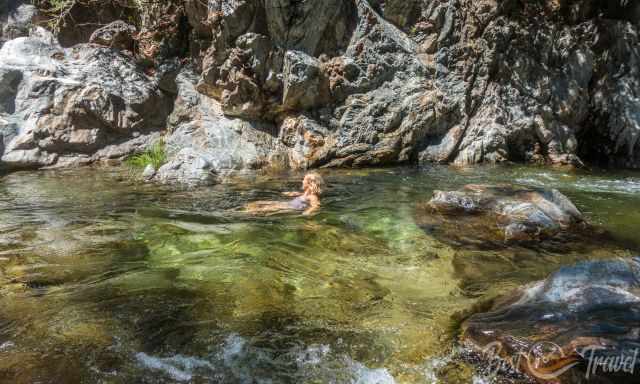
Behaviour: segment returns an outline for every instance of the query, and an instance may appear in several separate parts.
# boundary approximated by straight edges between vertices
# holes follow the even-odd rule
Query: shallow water
[[[258,383],[339,383],[490,382],[468,365],[450,358],[456,344],[458,320],[478,302],[543,277],[560,266],[579,260],[633,255],[640,244],[640,173],[595,171],[578,173],[544,168],[496,167],[461,169],[435,167],[421,170],[407,168],[353,171],[328,171],[324,175],[331,186],[320,213],[311,219],[290,215],[255,218],[236,210],[249,201],[281,198],[280,192],[299,189],[301,174],[246,177],[210,188],[188,191],[138,184],[117,169],[91,169],[10,174],[0,180],[0,381],[15,383],[133,382]],[[466,183],[514,182],[524,185],[555,187],[568,195],[593,223],[609,231],[608,241],[562,246],[465,247],[446,241],[416,225],[416,205],[429,199],[433,190],[457,188]]]

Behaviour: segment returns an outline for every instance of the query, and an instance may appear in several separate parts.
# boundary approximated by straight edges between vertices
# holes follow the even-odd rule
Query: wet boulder
[[[585,262],[560,269],[545,280],[521,288],[496,300],[487,311],[473,315],[464,322],[462,328],[462,340],[466,346],[490,359],[500,358],[513,368],[541,382],[571,383],[576,382],[637,382],[640,378],[640,370],[635,366],[640,344],[640,258]]]
[[[464,217],[477,216],[469,221],[483,221],[487,226],[488,233],[495,230],[507,241],[525,241],[551,237],[562,231],[569,231],[583,225],[584,221],[582,214],[569,199],[557,190],[547,190],[504,185],[493,186],[485,185],[468,185],[457,191],[435,191],[433,197],[427,204],[427,211],[444,216],[443,220],[457,220],[462,217],[460,222],[464,225]]]

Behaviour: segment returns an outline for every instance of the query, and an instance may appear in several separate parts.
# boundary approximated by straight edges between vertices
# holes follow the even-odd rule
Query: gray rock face
[[[504,358],[522,353],[530,360],[521,360],[524,364],[514,368],[524,371],[535,379],[551,378],[560,383],[585,383],[585,372],[590,360],[618,357],[624,355],[633,357],[640,345],[637,327],[640,317],[640,258],[604,261],[587,262],[561,269],[544,281],[525,287],[497,300],[489,311],[471,316],[463,325],[463,338],[467,345],[476,350],[485,350],[489,344],[498,345],[500,354]],[[590,374],[593,382],[638,382],[638,371],[600,369]]]
[[[427,204],[431,210],[449,217],[455,216],[462,228],[464,225],[464,215],[475,215],[474,221],[485,222],[487,234],[493,233],[495,227],[501,231],[506,241],[525,241],[554,236],[561,231],[575,229],[584,221],[582,215],[569,199],[557,190],[548,191],[514,187],[507,185],[496,186],[476,185],[468,185],[458,191],[435,191],[433,197]]]
[[[215,183],[220,177],[247,169],[254,169],[277,165],[281,145],[273,134],[275,127],[267,123],[258,124],[224,116],[219,102],[197,92],[195,88],[197,77],[190,69],[185,69],[177,76],[178,92],[174,110],[170,118],[170,132],[165,139],[166,146],[170,161],[158,170],[155,180],[165,183],[178,183],[190,185],[203,185]]]
[[[602,7],[596,3],[563,5],[545,11],[571,20],[562,24],[541,20],[544,5],[498,5],[490,0],[463,4],[452,1],[437,2],[361,1],[297,2],[225,1],[210,0],[206,6],[185,2],[185,11],[198,36],[213,39],[202,61],[202,74],[195,89],[218,102],[223,115],[244,119],[247,127],[268,126],[273,135],[267,140],[258,139],[252,144],[263,154],[278,148],[275,158],[295,168],[380,165],[413,161],[466,164],[518,160],[580,165],[580,153],[596,146],[605,158],[620,157],[631,167],[635,151],[636,103],[631,89],[638,77],[634,68],[626,72],[624,80],[616,83],[609,74],[638,47],[635,40],[636,25],[629,20],[611,20],[606,28],[593,17]],[[610,38],[621,43],[616,46],[616,55],[604,55],[595,38]],[[531,229],[520,223],[505,226],[505,236],[515,238]],[[189,139],[179,164],[198,158]],[[510,213],[540,218],[534,211],[519,205]],[[588,140],[596,127],[606,139],[590,144]],[[198,154],[212,144],[211,152],[217,152],[217,144],[200,143]],[[589,124],[596,116],[605,116],[609,123]],[[228,169],[233,167],[206,166],[196,168]],[[559,44],[552,43],[555,35],[562,37]],[[603,78],[600,86],[594,79]],[[191,131],[180,131],[188,137]]]
[[[84,164],[103,159],[118,158],[140,150],[157,138],[166,125],[166,118],[171,108],[171,99],[160,91],[156,82],[137,69],[130,58],[110,49],[81,45],[68,49],[61,48],[52,36],[40,28],[34,35],[9,41],[0,50],[0,84],[5,85],[0,92],[0,117],[7,122],[2,129],[4,148],[0,164],[6,168],[28,168]]]
[[[308,162],[314,166],[358,166],[410,161],[467,163],[523,161],[581,165],[581,158],[634,167],[637,161],[638,102],[634,91],[640,78],[637,68],[639,7],[631,1],[605,5],[596,1],[529,4],[486,0],[463,3],[456,1],[423,1],[263,2],[247,1],[209,1],[214,41],[204,60],[204,71],[198,89],[222,102],[224,114],[245,118],[281,122],[302,112],[326,130],[324,158]],[[336,39],[326,39],[329,30]]]
[[[334,0],[318,2],[312,1],[293,2],[288,0],[278,0],[269,2],[255,1],[209,1],[210,20],[213,27],[213,42],[203,61],[204,74],[198,87],[200,91],[221,100],[225,114],[251,119],[277,120],[276,116],[283,109],[291,108],[293,102],[302,109],[315,105],[313,100],[292,101],[292,97],[301,96],[294,88],[305,85],[302,81],[318,82],[322,77],[322,71],[316,58],[322,54],[332,54],[344,51],[348,44],[354,7],[352,2]],[[287,88],[283,84],[284,77],[290,79]],[[309,78],[297,79],[297,74]],[[293,71],[310,71],[306,74]]]
[[[293,110],[305,110],[320,106],[329,101],[329,84],[322,71],[320,61],[304,53],[296,51],[289,51],[285,54],[283,73],[283,98],[282,103],[284,107]]]
[[[362,166],[407,161],[415,157],[415,146],[423,140],[429,125],[435,118],[434,112],[425,102],[423,94],[427,71],[415,54],[418,46],[403,33],[377,14],[366,1],[293,2],[285,1],[264,6],[259,2],[242,1],[238,2],[213,2],[216,18],[214,41],[203,63],[204,69],[197,90],[221,101],[224,114],[252,120],[259,119],[277,124],[282,143],[290,149],[289,164],[293,166]]]
[[[511,161],[579,165],[584,161],[639,168],[640,111],[637,90],[640,85],[639,3],[627,1],[602,2],[598,0],[546,2],[427,0],[332,0],[328,1],[256,0],[170,0],[139,9],[119,5],[119,0],[110,0],[96,8],[97,0],[75,4],[57,28],[63,46],[87,41],[94,30],[94,42],[123,49],[130,47],[129,26],[112,35],[111,26],[95,31],[100,26],[118,19],[140,19],[136,59],[155,69],[161,89],[174,95],[179,91],[174,83],[179,61],[190,56],[194,60],[197,92],[214,100],[227,120],[242,119],[247,129],[269,127],[270,139],[254,141],[256,152],[266,153],[278,146],[276,157],[292,167],[354,167],[408,162],[468,164]],[[15,109],[15,82],[25,83],[23,70],[4,67],[1,79],[0,108],[6,111]],[[3,112],[5,141],[25,124],[15,112]],[[80,141],[97,143],[81,150],[91,158],[105,144],[101,135],[87,134]],[[133,58],[115,60],[133,71]],[[115,35],[123,36],[124,41],[113,43]],[[153,116],[149,124],[158,130]],[[60,153],[48,146],[47,153]],[[188,138],[184,146],[194,148]],[[100,10],[91,16],[92,7]]]
[[[600,58],[599,67],[600,71],[597,82],[592,91],[591,101],[593,106],[591,113],[593,120],[586,122],[584,130],[579,134],[583,146],[581,155],[592,160],[606,165],[638,168],[640,164],[640,153],[638,149],[640,133],[640,80],[640,38],[637,27],[630,23],[609,22],[606,26],[608,32],[607,43],[603,41],[599,44],[612,44],[607,47],[608,54]]]
[[[633,61],[638,48],[635,43],[638,26],[611,12],[611,7],[592,1],[565,3],[558,6],[538,4],[524,6],[516,4],[499,5],[489,1],[477,1],[467,7],[451,7],[432,14],[442,14],[444,22],[437,39],[438,47],[433,57],[429,57],[437,71],[434,83],[446,101],[454,105],[456,119],[447,124],[453,127],[437,135],[430,135],[426,149],[419,155],[424,161],[439,160],[462,164],[511,160],[544,161],[563,164],[579,164],[578,154],[588,159],[593,152],[611,147],[610,139],[589,143],[590,127],[595,117],[603,114],[595,106],[600,95],[609,100],[615,98],[613,89],[600,86],[601,79],[608,84],[615,70],[606,67],[606,63],[622,58]],[[617,54],[612,61],[608,49],[601,45],[602,39],[617,42]],[[565,23],[558,24],[545,19],[545,11],[565,18]],[[595,18],[598,12],[612,18],[606,21]],[[472,15],[477,22],[463,23],[464,17]],[[638,77],[630,71],[627,80]],[[432,23],[438,25],[439,15]],[[627,142],[627,148],[636,144]]]

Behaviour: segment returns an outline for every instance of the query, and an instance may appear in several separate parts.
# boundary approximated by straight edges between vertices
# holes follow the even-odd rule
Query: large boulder
[[[265,123],[254,123],[224,116],[222,106],[215,100],[196,92],[197,75],[189,68],[185,68],[177,76],[178,93],[170,120],[170,132],[165,139],[169,161],[159,169],[155,176],[155,180],[163,183],[188,185],[190,186],[211,184],[226,176],[249,169],[257,169],[278,164],[277,156],[282,147],[274,134],[276,126]]]
[[[155,79],[149,77],[139,70],[129,57],[111,49],[79,44],[73,48],[65,49],[59,46],[51,35],[39,28],[34,35],[9,41],[0,50],[0,84],[4,85],[0,92],[0,116],[6,124],[2,127],[4,146],[0,164],[4,168],[30,168],[84,164],[104,159],[119,158],[141,150],[158,138],[161,131],[165,129],[167,116],[171,108],[172,99],[161,91]]]
[[[482,227],[483,222],[488,237],[497,232],[505,241],[526,241],[552,237],[563,231],[571,231],[584,226],[583,216],[570,200],[557,190],[547,190],[519,187],[507,185],[490,186],[484,185],[467,185],[458,191],[435,191],[433,197],[427,204],[428,210],[443,216],[442,221],[455,221],[463,227],[466,219],[469,223],[469,228],[476,226]],[[418,216],[418,220],[424,220],[421,216],[430,214],[422,211]]]
[[[500,358],[517,370],[540,382],[576,383],[591,382],[605,383],[616,382],[638,382],[640,375],[636,364],[640,342],[640,258],[605,261],[592,261],[561,269],[545,280],[522,288],[496,300],[486,312],[475,314],[462,324],[462,340],[465,345],[482,354],[486,358]]]

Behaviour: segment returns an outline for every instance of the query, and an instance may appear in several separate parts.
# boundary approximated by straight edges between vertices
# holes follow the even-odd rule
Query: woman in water
[[[317,173],[311,172],[304,176],[302,188],[304,192],[288,192],[284,195],[291,197],[296,197],[292,200],[283,202],[279,201],[259,201],[250,203],[245,206],[245,210],[250,213],[257,214],[266,214],[293,211],[301,211],[305,215],[310,215],[316,212],[320,207],[320,197],[324,191],[325,186],[323,178]]]

